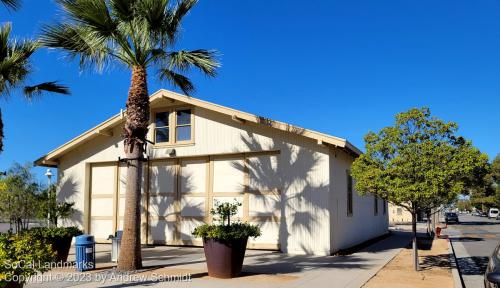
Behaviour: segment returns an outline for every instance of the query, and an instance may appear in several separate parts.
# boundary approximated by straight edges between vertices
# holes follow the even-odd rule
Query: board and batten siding
[[[281,192],[279,232],[278,238],[281,250],[288,253],[325,255],[331,253],[330,196],[331,165],[329,148],[318,144],[317,141],[293,133],[282,131],[261,125],[249,123],[243,124],[233,121],[231,117],[198,107],[196,107],[194,117],[194,144],[170,147],[153,147],[148,144],[148,154],[151,159],[168,158],[168,149],[175,149],[177,158],[196,156],[222,155],[241,152],[278,151],[276,166],[253,164],[255,171],[253,177],[262,177],[264,182],[265,175],[277,175]],[[65,224],[75,224],[86,228],[84,212],[88,209],[90,163],[116,162],[119,156],[124,157],[123,144],[121,137],[122,125],[113,128],[113,136],[99,136],[67,153],[59,159],[59,200],[74,201],[77,212],[72,220]]]
[[[338,149],[332,149],[330,160],[330,175],[332,191],[330,195],[332,222],[331,247],[333,252],[354,246],[368,240],[388,233],[388,210],[386,205],[385,214],[383,207],[384,203],[381,198],[378,201],[378,212],[375,216],[374,209],[374,197],[370,195],[364,196],[359,196],[354,187],[355,180],[353,178],[353,214],[348,216],[347,209],[347,172],[350,168],[354,159],[351,155]]]

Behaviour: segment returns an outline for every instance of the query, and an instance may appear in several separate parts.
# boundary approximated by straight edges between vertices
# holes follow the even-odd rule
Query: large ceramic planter
[[[209,276],[219,278],[230,278],[237,277],[241,272],[248,238],[241,239],[221,240],[204,238],[203,240],[208,272]]]
[[[50,243],[53,249],[56,253],[56,261],[59,262],[66,262],[68,257],[69,252],[71,245],[72,240],[73,236],[68,236],[64,237],[58,237],[50,238],[46,239],[48,243]]]

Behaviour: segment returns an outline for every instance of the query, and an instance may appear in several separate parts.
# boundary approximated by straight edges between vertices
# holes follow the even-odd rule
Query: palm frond
[[[42,34],[39,41],[46,47],[63,49],[71,58],[80,57],[80,67],[83,68],[91,66],[95,66],[98,70],[102,70],[105,65],[113,53],[112,49],[107,46],[109,42],[106,38],[96,34],[90,29],[84,27],[68,24],[57,24],[55,25],[42,27]]]
[[[145,19],[149,25],[151,31],[157,31],[162,29],[166,16],[165,12],[169,1],[167,0],[143,0],[138,2],[135,8],[137,15],[141,18]]]
[[[131,21],[133,19],[134,15],[134,9],[136,4],[141,1],[135,0],[110,0],[111,15],[117,18],[122,21],[127,22]]]
[[[165,24],[165,29],[168,31],[166,32],[170,39],[172,43],[176,40],[179,28],[183,18],[198,2],[198,0],[180,0],[174,8],[169,11],[167,20]]]
[[[8,22],[0,26],[0,59],[1,59],[5,58],[7,54],[8,44],[8,43],[10,39],[10,34],[12,27],[11,28],[11,23]]]
[[[39,96],[44,92],[56,93],[60,94],[69,95],[70,93],[69,89],[67,86],[58,84],[58,82],[56,81],[51,81],[49,82],[44,82],[36,85],[30,86],[25,86],[23,90],[25,95],[27,99],[32,99],[35,97]]]
[[[18,10],[21,6],[21,1],[19,0],[0,0],[0,2],[9,9],[16,10]]]
[[[70,19],[78,23],[80,23],[93,28],[95,33],[99,33],[102,36],[111,36],[116,30],[117,24],[112,18],[105,0],[85,0],[81,1],[71,0],[57,0],[62,6],[67,13]]]
[[[41,42],[47,47],[63,49],[70,57],[79,57],[81,66],[84,67],[90,64],[102,67],[113,59],[130,67],[138,66],[146,69],[157,68],[161,70],[159,75],[161,79],[169,81],[186,93],[193,91],[195,87],[186,76],[180,74],[192,68],[198,68],[205,74],[212,77],[216,75],[216,69],[221,65],[216,61],[216,51],[198,49],[200,50],[174,52],[169,49],[174,42],[179,30],[181,21],[198,1],[194,0],[178,0],[174,6],[167,0],[56,0],[61,4],[69,19],[49,26],[45,26],[42,30]]]
[[[195,90],[194,86],[190,80],[185,76],[168,69],[161,69],[159,72],[159,77],[161,80],[165,80],[169,82],[176,87],[180,88],[186,95],[188,95]]]
[[[172,52],[168,54],[168,62],[170,68],[175,68],[180,70],[185,71],[194,66],[198,68],[207,75],[212,77],[216,76],[216,68],[220,67],[220,63],[216,60],[217,52],[212,50],[197,49],[199,50],[187,51],[182,51]]]
[[[25,40],[16,40],[10,39],[11,26],[9,22],[0,27],[0,96],[5,97],[9,95],[11,90],[20,86],[32,70],[30,60],[31,55],[38,49],[40,45],[37,41]]]

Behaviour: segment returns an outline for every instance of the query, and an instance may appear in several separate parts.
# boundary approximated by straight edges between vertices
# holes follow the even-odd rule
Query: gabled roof
[[[249,122],[267,126],[284,131],[301,135],[318,141],[318,144],[327,145],[331,145],[345,150],[356,155],[361,155],[361,151],[345,139],[302,128],[289,124],[244,112],[180,94],[163,89],[159,90],[150,96],[150,104],[162,99],[168,99],[206,109],[231,116],[236,121],[243,123]],[[107,120],[71,140],[46,154],[35,161],[35,165],[40,166],[48,166],[53,167],[57,166],[57,159],[66,153],[88,141],[92,140],[100,135],[109,135],[110,130],[125,121],[124,116],[124,110]]]

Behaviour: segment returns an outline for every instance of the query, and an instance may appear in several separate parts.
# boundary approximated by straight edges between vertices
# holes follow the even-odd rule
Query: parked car
[[[484,276],[484,287],[487,288],[496,288],[500,287],[500,244],[499,244],[494,251],[491,256],[487,267]]]
[[[488,214],[488,218],[492,219],[492,218],[496,219],[499,215],[499,210],[496,208],[490,208]]]
[[[456,213],[452,212],[447,212],[445,215],[445,222],[446,224],[451,223],[459,223],[458,215]]]

